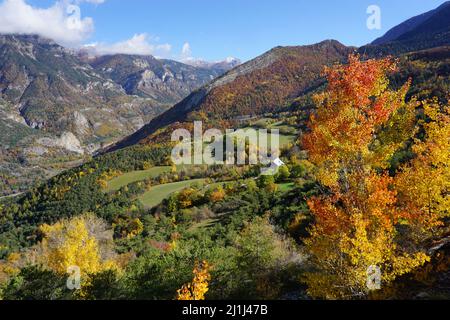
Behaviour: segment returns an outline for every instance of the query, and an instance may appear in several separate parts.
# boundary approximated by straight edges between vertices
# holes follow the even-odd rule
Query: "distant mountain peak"
[[[172,60],[164,59],[159,59],[150,55],[137,55],[116,54],[112,55],[106,55],[88,59],[89,63],[97,72],[105,77],[110,78],[116,83],[120,84],[127,94],[154,99],[165,104],[172,105],[178,102],[187,96],[193,91],[207,84],[227,71],[230,68],[208,67],[199,67]]]
[[[230,70],[239,65],[242,63],[239,59],[230,56],[220,61],[207,61],[205,60],[192,58],[183,60],[182,62],[192,66],[209,69],[213,69],[220,70],[223,72]]]
[[[0,33],[0,37],[4,38],[2,39],[16,40],[30,42],[39,43],[43,44],[44,43],[48,44],[57,45],[56,42],[51,39],[35,34],[6,34]]]
[[[232,57],[227,57],[224,61],[228,63],[239,62],[240,64],[240,60],[236,58]]]

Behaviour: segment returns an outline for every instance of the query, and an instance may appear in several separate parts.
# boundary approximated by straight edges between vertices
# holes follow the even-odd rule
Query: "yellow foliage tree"
[[[95,233],[94,226],[99,224],[98,219],[89,215],[84,215],[72,219],[59,222],[53,225],[44,225],[39,228],[44,236],[40,245],[41,253],[40,258],[42,263],[49,268],[57,273],[64,274],[68,272],[68,268],[74,266],[79,267],[82,274],[85,275],[93,274],[116,267],[112,257],[102,257],[106,253],[102,251]],[[110,256],[114,255],[109,253]]]
[[[205,300],[205,295],[208,291],[209,282],[211,279],[210,271],[211,267],[207,261],[203,261],[200,263],[197,262],[195,267],[193,271],[194,276],[193,281],[189,283],[182,286],[182,288],[177,291],[177,300]]]
[[[197,196],[197,192],[195,189],[191,188],[187,188],[183,190],[178,194],[177,198],[179,206],[184,209],[192,206],[194,201]]]
[[[129,226],[130,230],[128,231],[127,238],[130,239],[134,238],[139,235],[144,231],[144,225],[139,218],[137,218],[132,220]]]
[[[416,139],[415,143],[412,149],[416,156],[413,160],[402,167],[399,173],[396,177],[396,188],[399,193],[399,202],[402,209],[416,216],[416,222],[415,227],[425,235],[441,224],[441,219],[450,214],[450,106],[440,107],[435,101],[424,104],[424,114],[426,118],[422,124],[425,134],[425,140]]]

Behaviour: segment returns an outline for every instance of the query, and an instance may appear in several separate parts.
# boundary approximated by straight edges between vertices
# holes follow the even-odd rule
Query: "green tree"
[[[284,165],[280,167],[276,176],[276,181],[279,182],[284,182],[290,178],[291,174],[290,170],[289,169],[286,165]]]

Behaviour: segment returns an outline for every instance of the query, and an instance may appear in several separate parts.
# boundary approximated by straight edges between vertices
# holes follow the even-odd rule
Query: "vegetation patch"
[[[196,183],[204,183],[207,179],[195,179],[191,180],[160,185],[153,187],[147,192],[138,198],[145,207],[151,208],[157,205],[173,193],[183,190],[183,189],[192,185]]]
[[[160,167],[155,167],[145,170],[132,171],[124,174],[109,181],[106,190],[107,192],[116,191],[125,186],[131,183],[145,180],[149,178],[154,178],[164,173],[170,172],[171,167],[167,166]]]

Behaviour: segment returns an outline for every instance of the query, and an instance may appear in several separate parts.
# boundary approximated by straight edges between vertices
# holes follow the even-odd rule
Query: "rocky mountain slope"
[[[12,107],[7,110],[3,108],[3,113],[8,113],[10,119],[14,119],[32,128],[54,134],[60,134],[66,131],[71,131],[82,143],[91,143],[97,140],[104,140],[138,128],[147,120],[159,112],[153,108],[161,107],[156,104],[145,103],[127,96],[122,88],[111,80],[101,76],[90,66],[81,62],[74,53],[48,40],[35,36],[21,36],[9,35],[0,37],[0,91],[3,99]]]
[[[232,66],[224,66],[223,69],[218,68],[213,65],[193,66],[171,60],[160,60],[150,56],[116,55],[104,56],[93,59],[89,62],[95,70],[106,78],[110,78],[116,83],[120,84],[127,94],[152,99],[159,102],[169,104],[175,104],[187,96],[194,90],[206,84],[230,69]]]

